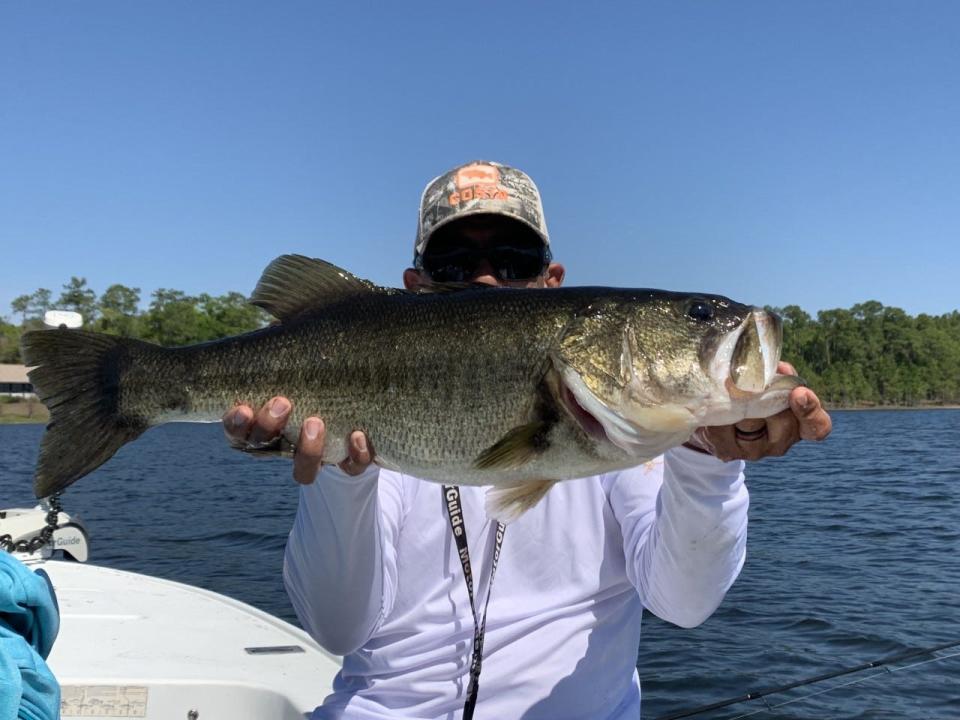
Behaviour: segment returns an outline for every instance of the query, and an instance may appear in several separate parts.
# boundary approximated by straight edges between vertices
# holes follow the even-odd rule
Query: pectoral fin
[[[506,524],[518,519],[522,514],[536,505],[557,481],[553,480],[534,480],[512,485],[495,487],[487,491],[485,502],[485,509],[488,516]]]
[[[547,448],[548,442],[546,436],[550,424],[540,421],[516,427],[511,430],[492,446],[481,453],[474,462],[475,469],[507,469],[519,467],[530,461]]]

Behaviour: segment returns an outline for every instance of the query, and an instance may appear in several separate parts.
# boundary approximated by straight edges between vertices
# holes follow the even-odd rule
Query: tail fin
[[[146,418],[127,416],[120,412],[121,382],[124,372],[130,365],[131,354],[139,347],[154,347],[141,341],[78,330],[58,329],[28,332],[22,336],[21,345],[25,364],[35,367],[27,373],[38,396],[50,412],[51,418],[42,441],[34,483],[35,496],[42,498],[60,491],[106,462],[122,445],[137,438],[149,425]]]

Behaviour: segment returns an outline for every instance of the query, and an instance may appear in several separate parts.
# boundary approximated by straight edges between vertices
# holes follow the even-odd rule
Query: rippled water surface
[[[942,411],[836,412],[834,433],[825,444],[795,447],[786,458],[766,460],[748,468],[751,503],[748,557],[744,571],[719,610],[701,628],[679,629],[646,615],[638,661],[644,689],[644,718],[653,718],[960,638],[960,411]],[[168,425],[153,430],[64,495],[64,509],[83,518],[91,535],[91,562],[153,574],[229,594],[296,623],[279,579],[283,547],[298,495],[285,461],[256,460],[227,449],[218,425]],[[847,676],[694,716],[727,720],[734,717],[810,719],[841,718],[880,720],[960,718],[960,654],[960,645],[934,657],[924,656]],[[0,426],[0,507],[32,506],[31,475],[41,426]]]

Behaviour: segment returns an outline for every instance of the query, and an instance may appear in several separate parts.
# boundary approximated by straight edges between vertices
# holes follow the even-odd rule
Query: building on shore
[[[34,397],[34,391],[27,375],[27,366],[19,364],[0,364],[0,396],[27,398]]]

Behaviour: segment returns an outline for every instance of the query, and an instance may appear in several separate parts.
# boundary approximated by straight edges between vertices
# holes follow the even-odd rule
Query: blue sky
[[[568,282],[717,292],[758,304],[798,304],[810,312],[875,299],[911,312],[939,314],[960,308],[960,5],[952,2],[834,2],[426,3],[226,2],[0,2],[0,313],[12,317],[9,300],[43,286],[58,292],[71,275],[84,276],[98,293],[114,282],[141,287],[145,301],[160,286],[195,293],[250,292],[264,266],[278,254],[297,251],[329,260],[380,283],[396,285],[411,256],[418,198],[425,182],[455,164],[483,157],[526,169],[541,187],[555,254],[568,268]]]

